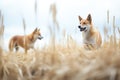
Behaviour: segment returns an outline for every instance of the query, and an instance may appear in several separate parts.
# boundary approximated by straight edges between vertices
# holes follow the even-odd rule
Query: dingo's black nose
[[[78,28],[81,28],[81,26],[78,26]]]
[[[40,40],[44,38],[41,36],[37,38],[40,39]]]
[[[86,30],[86,27],[83,27],[79,26],[77,27],[81,30],[79,31],[83,31]]]

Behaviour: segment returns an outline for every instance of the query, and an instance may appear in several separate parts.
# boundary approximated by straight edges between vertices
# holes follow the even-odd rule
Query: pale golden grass
[[[52,49],[52,45],[45,47],[41,50],[34,51],[27,54],[21,53],[10,53],[4,54],[0,57],[2,57],[2,63],[0,67],[1,67],[1,71],[0,80],[119,80],[120,78],[120,57],[120,48],[117,46],[116,50],[109,42],[106,44],[104,44],[108,46],[104,47],[104,46],[97,50],[87,51],[83,49],[78,45],[71,41],[70,43],[66,43],[70,45],[68,46],[62,46],[62,44],[56,44],[55,50]]]
[[[116,41],[116,46],[114,43],[114,34],[112,35],[108,35],[111,37],[107,39],[99,49],[95,50],[85,50],[70,36],[68,36],[67,35],[65,31],[63,31],[63,36],[66,36],[67,36],[66,44],[57,43],[53,45],[55,38],[53,35],[54,33],[50,32],[53,34],[50,36],[53,36],[50,42],[48,45],[39,50],[39,49],[35,51],[27,53],[27,54],[20,52],[16,53],[14,52],[12,53],[3,51],[1,45],[0,52],[0,80],[120,80],[120,42],[120,38],[119,41]],[[63,37],[63,43],[65,38]],[[118,30],[119,32],[119,27]]]

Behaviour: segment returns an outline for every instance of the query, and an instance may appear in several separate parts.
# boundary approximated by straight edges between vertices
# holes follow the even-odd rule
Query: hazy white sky
[[[4,15],[5,33],[4,37],[5,41],[4,40],[5,46],[6,47],[7,47],[10,37],[16,34],[23,34],[22,18],[24,17],[24,18],[26,22],[27,30],[26,28],[26,33],[30,33],[34,28],[39,26],[40,29],[41,27],[41,31],[44,37],[45,37],[44,40],[38,41],[38,43],[43,45],[50,40],[49,39],[49,34],[48,25],[51,24],[49,10],[50,6],[52,3],[56,3],[57,11],[57,19],[61,28],[64,29],[66,29],[67,33],[77,40],[77,41],[81,43],[81,34],[78,29],[77,26],[79,25],[78,16],[79,15],[80,15],[84,18],[86,18],[89,13],[91,13],[93,19],[94,25],[98,27],[102,33],[102,31],[103,28],[106,23],[106,18],[107,10],[111,11],[110,12],[110,22],[112,22],[112,17],[115,16],[116,16],[116,25],[120,25],[119,20],[120,22],[120,1],[118,0],[37,0],[37,18],[35,15],[35,9],[34,11],[35,4],[35,0],[0,0],[0,10],[1,10],[3,15]],[[77,37],[80,36],[79,38]]]

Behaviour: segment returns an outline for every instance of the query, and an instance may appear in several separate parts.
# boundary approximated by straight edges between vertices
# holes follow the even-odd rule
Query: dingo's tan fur
[[[41,36],[40,29],[38,29],[36,28],[32,33],[25,36],[18,35],[14,36],[10,39],[9,46],[9,50],[12,51],[13,51],[14,47],[17,52],[19,48],[20,47],[21,47],[25,49],[25,51],[26,53],[28,49],[33,48],[34,48],[34,44],[37,39],[41,39],[44,37]]]
[[[102,39],[99,31],[94,27],[92,22],[92,18],[90,14],[89,13],[86,19],[84,19],[79,16],[78,17],[80,22],[80,26],[78,26],[78,27],[82,33],[83,38],[84,48],[90,49],[90,47],[96,49],[100,47],[102,42]]]

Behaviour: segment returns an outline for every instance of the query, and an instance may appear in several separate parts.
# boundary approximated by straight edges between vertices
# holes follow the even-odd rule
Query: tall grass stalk
[[[118,26],[118,32],[119,36],[118,34],[119,38],[119,49],[120,47],[120,28]]]
[[[59,25],[57,19],[57,13],[56,4],[54,3],[50,5],[50,14],[52,15],[53,25],[52,24],[53,28],[53,30],[51,27],[52,31],[52,35],[50,36],[54,36],[52,38],[53,42],[52,40],[53,44],[53,49],[55,50],[56,45],[55,47],[56,43],[56,32],[60,31],[59,30]]]
[[[113,16],[113,30],[114,42],[114,48],[116,48],[116,29],[115,20],[115,16]]]
[[[109,10],[107,10],[107,24],[109,24]]]
[[[24,50],[26,54],[27,52],[27,43],[25,39],[26,33],[26,25],[24,17],[22,20],[23,24],[24,36],[24,44],[25,50]]]
[[[4,53],[3,49],[4,45],[3,47],[4,43],[4,40],[3,42],[4,38],[3,40],[4,30],[4,18],[2,13],[0,9],[0,80],[1,80],[1,76],[3,76],[3,64],[4,66],[3,59],[3,51]]]
[[[3,42],[4,38],[3,40],[4,30],[4,18],[1,12],[1,9],[0,12],[0,54],[2,54],[3,44],[4,46],[4,40]]]

